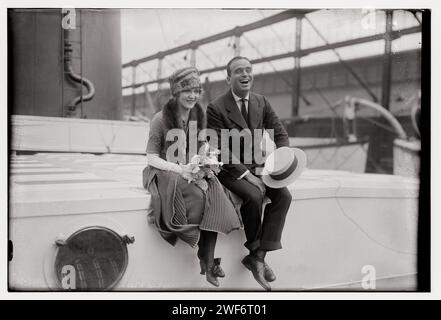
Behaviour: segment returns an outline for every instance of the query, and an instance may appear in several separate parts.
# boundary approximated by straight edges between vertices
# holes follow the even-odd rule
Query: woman
[[[148,166],[144,172],[144,186],[149,189],[151,196],[151,209],[150,216],[165,240],[175,246],[178,237],[193,247],[199,246],[197,255],[200,261],[201,273],[206,275],[206,280],[215,286],[219,286],[218,277],[225,277],[224,273],[220,266],[220,259],[214,259],[214,253],[218,232],[226,234],[233,230],[242,228],[242,224],[236,211],[216,177],[210,179],[205,178],[209,188],[202,188],[191,179],[194,165],[188,163],[191,155],[189,153],[190,138],[195,138],[189,135],[189,127],[196,123],[198,133],[205,128],[205,114],[198,102],[201,94],[201,85],[197,68],[184,68],[173,73],[169,79],[172,96],[161,112],[157,113],[151,121],[147,151]],[[175,133],[182,133],[185,139],[168,141],[167,136],[171,129]],[[201,146],[204,142],[198,142],[198,151]],[[176,153],[171,150],[178,151],[178,157],[175,159]]]

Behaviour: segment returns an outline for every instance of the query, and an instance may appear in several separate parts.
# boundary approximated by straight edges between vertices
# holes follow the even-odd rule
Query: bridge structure
[[[384,29],[365,36],[358,37],[332,42],[325,36],[327,30],[320,30],[313,21],[314,15],[321,10],[297,9],[292,9],[278,13],[255,22],[244,25],[172,48],[138,59],[123,64],[123,91],[132,90],[130,115],[134,115],[136,107],[136,94],[143,92],[148,95],[150,85],[156,84],[158,95],[167,81],[167,76],[163,71],[168,59],[177,53],[190,51],[190,59],[185,56],[187,65],[198,66],[197,56],[204,60],[209,60],[213,66],[209,68],[199,68],[202,76],[208,76],[217,72],[225,70],[225,65],[218,65],[211,57],[204,53],[204,46],[217,42],[223,39],[234,38],[233,51],[226,55],[231,57],[239,55],[244,51],[253,51],[255,58],[250,59],[253,65],[268,64],[271,70],[273,78],[277,79],[282,87],[287,86],[291,96],[291,104],[284,104],[283,117],[295,117],[299,115],[300,106],[302,101],[307,104],[308,98],[304,96],[303,88],[312,87],[313,91],[321,97],[323,103],[327,104],[332,103],[322,91],[322,87],[313,85],[309,78],[303,75],[302,60],[317,53],[332,53],[342,68],[352,84],[356,84],[369,99],[389,109],[391,97],[393,49],[392,44],[401,37],[421,33],[422,28],[420,17],[416,12],[407,13],[414,16],[414,23],[394,27],[394,23],[403,19],[401,10],[384,10]],[[381,65],[381,80],[379,84],[379,88],[374,90],[371,83],[367,82],[364,74],[358,70],[341,55],[339,50],[354,48],[359,45],[378,42],[383,41],[384,49],[377,64]],[[273,55],[265,55],[257,44],[249,39],[248,34],[254,31],[271,28],[275,24],[295,20],[292,26],[294,41],[294,50]],[[143,64],[156,62],[157,68],[156,77],[149,74],[150,80],[146,81],[138,81],[146,73]],[[294,62],[293,69],[281,70],[272,64],[287,58],[292,58]],[[306,29],[311,32],[307,35],[318,39],[320,45],[306,46],[302,37]],[[273,28],[274,38],[278,40],[287,49],[286,39],[282,38]],[[226,64],[229,58],[222,57]],[[364,25],[362,20],[359,25]],[[376,31],[378,27],[374,25]]]
[[[167,65],[182,65],[179,54],[185,53],[185,65],[198,67],[204,80],[204,93],[201,100],[203,106],[227,89],[224,76],[219,77],[229,59],[236,55],[245,54],[250,57],[254,67],[267,66],[265,73],[256,72],[253,90],[266,96],[283,122],[290,136],[297,137],[333,138],[339,143],[345,143],[348,139],[343,130],[343,112],[333,109],[333,104],[347,95],[369,100],[391,111],[408,131],[409,136],[415,135],[410,122],[410,112],[421,90],[421,47],[417,39],[422,33],[422,21],[420,12],[401,10],[374,10],[364,16],[355,14],[353,19],[359,19],[357,27],[349,30],[343,21],[341,26],[334,25],[330,26],[343,36],[336,36],[317,23],[326,18],[324,10],[292,10],[283,11],[255,22],[240,26],[123,64],[123,102],[126,118],[142,119],[146,120],[162,108],[170,96],[167,87],[167,74],[163,71]],[[393,129],[381,118],[380,114],[368,109],[359,109],[354,120],[358,129],[354,136],[360,140],[369,139],[368,161],[365,166],[366,172],[393,173],[393,141],[396,137]],[[281,49],[272,54],[251,34],[270,29],[273,42],[265,38],[269,47],[277,44]],[[210,46],[221,45],[222,39],[234,39],[232,49],[219,56],[211,56],[207,53]],[[372,14],[376,20],[371,31],[364,20]],[[414,44],[404,51],[397,50],[407,42]],[[281,24],[285,27],[283,36],[274,27]],[[150,71],[156,65],[156,75]],[[311,44],[307,39],[315,39]],[[287,33],[292,39],[286,38]]]

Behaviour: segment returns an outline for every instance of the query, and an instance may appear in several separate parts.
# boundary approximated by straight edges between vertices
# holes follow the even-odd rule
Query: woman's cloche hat
[[[305,152],[298,148],[282,147],[274,150],[267,158],[262,173],[262,180],[264,184],[272,188],[280,188],[288,186],[296,180],[301,174],[305,168],[307,163],[307,158]]]
[[[171,93],[175,96],[179,93],[185,90],[194,89],[201,89],[200,75],[197,69],[193,67],[185,67],[187,68],[180,69],[176,71],[169,77],[169,81]]]

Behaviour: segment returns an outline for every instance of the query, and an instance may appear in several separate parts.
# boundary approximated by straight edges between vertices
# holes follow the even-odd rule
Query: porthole
[[[99,291],[111,289],[119,282],[124,274],[128,264],[128,255],[127,244],[133,243],[134,239],[127,236],[122,237],[112,230],[104,227],[88,227],[79,230],[73,234],[66,240],[57,240],[58,249],[55,260],[55,271],[60,287],[66,290],[91,291]]]

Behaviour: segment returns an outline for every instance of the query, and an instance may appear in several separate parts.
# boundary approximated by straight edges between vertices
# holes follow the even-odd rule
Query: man
[[[256,146],[260,145],[260,141],[255,141],[255,135],[251,134],[251,143],[241,143],[240,154],[235,155],[230,144],[221,143],[221,154],[229,153],[229,163],[224,165],[218,177],[223,185],[242,199],[241,214],[247,239],[245,246],[250,252],[241,262],[252,272],[257,282],[266,290],[271,290],[269,283],[277,278],[265,260],[266,252],[281,249],[281,237],[286,215],[292,199],[287,187],[276,189],[265,186],[259,175],[259,169],[264,165],[256,162],[254,156],[251,161],[244,161],[245,154],[255,151]],[[218,140],[222,142],[222,129],[227,129],[231,132],[237,132],[244,129],[248,129],[252,131],[267,129],[274,130],[274,141],[277,148],[289,145],[288,135],[266,98],[250,91],[253,83],[253,75],[251,61],[247,58],[239,56],[232,59],[227,65],[227,82],[230,87],[228,91],[209,104],[207,110],[207,127],[216,130],[218,134]],[[262,220],[262,206],[265,195],[271,200],[271,204],[266,205]],[[231,163],[239,159],[238,163]]]

